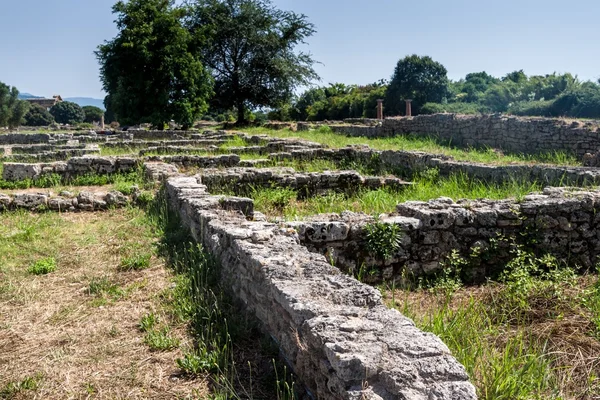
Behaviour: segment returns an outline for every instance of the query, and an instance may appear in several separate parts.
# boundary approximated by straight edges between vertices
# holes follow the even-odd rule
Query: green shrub
[[[38,104],[31,104],[29,109],[24,117],[24,121],[25,125],[30,126],[47,126],[55,123],[54,117],[48,112],[46,108]]]
[[[551,100],[547,101],[539,100],[541,101],[532,101],[516,102],[510,105],[508,109],[508,113],[510,114],[522,116],[532,116],[553,117],[552,105],[555,102]]]
[[[36,275],[44,275],[55,271],[57,266],[56,260],[52,256],[47,258],[41,259],[37,261],[32,265],[28,269],[28,273]]]
[[[393,254],[399,250],[401,244],[402,234],[400,225],[389,223],[384,223],[379,221],[365,225],[365,248],[368,253],[384,260],[389,259]]]
[[[75,124],[83,122],[85,117],[85,114],[83,110],[78,104],[71,102],[64,101],[56,104],[50,108],[49,112],[53,116],[57,123],[66,124]]]

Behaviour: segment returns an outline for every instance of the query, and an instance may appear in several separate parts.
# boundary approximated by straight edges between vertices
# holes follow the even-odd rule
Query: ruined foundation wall
[[[384,137],[403,134],[427,137],[432,136],[448,142],[455,146],[466,148],[472,147],[481,148],[490,147],[516,153],[530,154],[555,151],[566,151],[581,157],[586,153],[596,153],[600,148],[600,134],[598,122],[587,122],[547,118],[528,118],[502,115],[498,114],[481,115],[434,114],[409,117],[389,118],[374,126],[346,125],[330,125],[333,131],[353,136]],[[299,124],[299,129],[307,128]]]
[[[548,185],[569,185],[600,184],[600,169],[591,167],[577,167],[536,164],[532,165],[526,164],[494,165],[457,161],[448,156],[431,154],[422,152],[395,150],[378,151],[366,147],[350,147],[339,149],[306,149],[270,155],[274,159],[286,159],[308,160],[321,158],[335,161],[343,167],[354,161],[373,167],[391,171],[407,178],[411,178],[416,173],[429,169],[438,169],[440,176],[449,176],[453,174],[463,174],[472,178],[491,183],[499,184],[513,180],[520,180]]]
[[[184,224],[189,227],[195,239],[214,255],[221,265],[223,278],[230,286],[233,294],[259,319],[265,329],[278,343],[283,355],[314,399],[425,399],[476,399],[475,389],[469,382],[464,369],[450,354],[446,346],[434,335],[420,331],[412,322],[397,311],[384,306],[378,291],[347,276],[327,263],[324,256],[310,252],[300,244],[295,230],[269,223],[248,221],[239,210],[252,215],[252,200],[211,196],[195,177],[173,177],[166,182],[169,206],[178,212]]]
[[[317,216],[307,221],[287,223],[299,232],[301,240],[310,250],[324,254],[340,268],[356,274],[361,266],[370,272],[367,278],[377,281],[401,277],[407,272],[414,276],[419,276],[438,272],[454,250],[469,264],[465,267],[466,279],[479,281],[498,274],[513,256],[517,245],[538,255],[550,254],[560,261],[586,269],[598,264],[600,253],[600,191],[588,191],[571,188],[546,188],[543,193],[526,196],[522,201],[508,200],[464,200],[456,203],[447,197],[427,202],[408,202],[399,204],[395,214],[381,218],[379,222],[399,225],[402,231],[400,248],[388,258],[384,260],[366,251],[366,237],[365,226],[374,222],[373,217],[362,214],[349,213]]]

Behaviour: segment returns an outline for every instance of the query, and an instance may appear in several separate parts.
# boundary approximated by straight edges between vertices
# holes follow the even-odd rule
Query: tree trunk
[[[239,126],[243,126],[246,125],[245,114],[245,109],[244,102],[242,101],[238,101],[237,108],[238,115],[236,124]]]

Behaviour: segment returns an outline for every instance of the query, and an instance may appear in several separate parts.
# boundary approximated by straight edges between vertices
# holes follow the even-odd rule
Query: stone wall
[[[232,292],[258,319],[266,330],[277,342],[283,355],[312,398],[325,400],[352,399],[429,399],[476,399],[475,390],[470,383],[463,367],[453,358],[445,345],[434,335],[420,331],[412,322],[397,311],[385,307],[378,291],[349,277],[327,263],[323,256],[310,252],[299,243],[296,232],[271,223],[246,220],[252,215],[252,200],[209,195],[193,176],[169,178],[166,185],[170,207],[178,212],[184,224],[189,227],[193,236],[221,263],[223,280],[228,283]]]
[[[399,135],[410,135],[426,137],[431,136],[458,147],[493,148],[516,153],[530,154],[557,151],[562,151],[574,154],[580,157],[587,153],[596,153],[600,148],[600,134],[598,122],[565,120],[560,119],[515,117],[498,114],[484,115],[435,114],[412,117],[389,118],[382,121],[381,125],[330,125],[334,132],[354,136],[383,137]]]
[[[57,174],[66,177],[88,174],[98,174],[125,173],[135,171],[141,163],[136,158],[124,157],[94,157],[86,156],[84,157],[74,157],[65,162],[61,161],[48,163],[4,163],[3,168],[2,179],[9,181],[17,181],[27,179],[36,179],[46,174]]]
[[[374,281],[401,277],[408,273],[417,276],[439,272],[448,257],[454,249],[468,262],[469,267],[464,270],[466,280],[479,281],[497,275],[514,255],[512,251],[519,245],[539,256],[550,253],[560,261],[586,269],[598,264],[600,253],[600,191],[589,191],[573,188],[549,188],[541,194],[531,194],[519,202],[511,199],[498,201],[484,200],[454,202],[446,197],[426,202],[409,202],[398,204],[396,213],[382,217],[379,222],[399,225],[402,231],[400,248],[388,259],[381,259],[367,251],[365,225],[375,222],[372,216],[350,213],[321,215],[302,222],[291,222],[286,225],[298,231],[302,242],[311,250],[325,255],[339,267],[355,275],[362,266],[370,272],[368,276]]]
[[[376,169],[381,169],[392,172],[406,178],[412,178],[416,173],[433,168],[439,171],[440,176],[449,176],[453,174],[463,174],[475,179],[491,183],[502,183],[514,180],[520,180],[548,185],[569,185],[600,184],[600,169],[591,167],[558,166],[543,164],[523,164],[495,165],[456,161],[452,157],[421,152],[394,150],[379,151],[371,149],[367,146],[357,146],[338,149],[304,149],[294,150],[290,152],[271,154],[268,158],[277,160],[284,159],[309,160],[316,159],[326,159],[334,161],[342,168],[353,162],[358,162]]]
[[[62,192],[56,195],[48,191],[42,191],[34,192],[30,191],[20,193],[8,194],[0,193],[0,212],[9,210],[22,209],[26,209],[32,211],[45,211],[49,210],[62,212],[85,211],[93,211],[104,210],[111,208],[123,207],[133,202],[133,199],[118,191],[104,192],[94,192],[82,191],[76,195],[69,192]]]
[[[355,171],[331,171],[307,173],[298,173],[292,168],[230,168],[228,169],[205,169],[198,174],[199,182],[207,186],[209,191],[231,190],[238,195],[247,193],[251,190],[258,188],[288,188],[298,191],[298,197],[302,198],[322,194],[329,191],[335,191],[345,193],[351,193],[363,189],[375,190],[384,187],[391,187],[395,190],[412,184],[397,178],[387,178],[375,176],[362,176]]]

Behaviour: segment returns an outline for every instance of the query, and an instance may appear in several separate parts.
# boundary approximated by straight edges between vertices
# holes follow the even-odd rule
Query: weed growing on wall
[[[385,260],[390,258],[400,249],[402,236],[402,231],[400,225],[378,221],[373,223],[368,224],[364,226],[365,234],[365,248],[368,253],[380,259]]]

